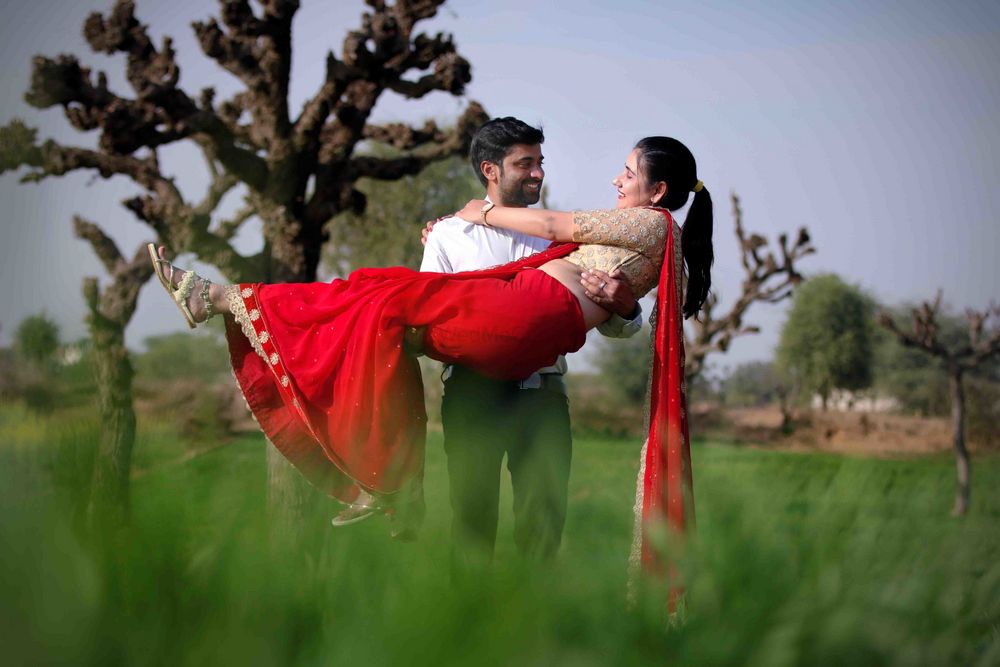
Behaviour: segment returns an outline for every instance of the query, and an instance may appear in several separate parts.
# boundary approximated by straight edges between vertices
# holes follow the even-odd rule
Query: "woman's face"
[[[612,180],[612,184],[616,187],[618,196],[616,206],[618,208],[628,208],[652,205],[659,201],[660,197],[665,196],[666,185],[662,183],[655,184],[660,187],[648,187],[645,177],[639,174],[638,165],[639,152],[634,148],[627,157],[622,173]]]

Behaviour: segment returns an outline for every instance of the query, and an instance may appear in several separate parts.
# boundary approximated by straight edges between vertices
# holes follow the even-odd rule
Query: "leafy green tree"
[[[14,334],[15,348],[18,355],[25,360],[40,366],[52,361],[59,346],[59,326],[43,313],[25,318],[18,326]]]
[[[787,320],[782,330],[777,357],[778,364],[805,390],[819,394],[825,408],[828,397],[834,389],[857,390],[869,387],[872,381],[873,336],[872,303],[858,288],[848,285],[832,273],[812,278],[798,288]]]
[[[786,392],[784,379],[779,371],[772,362],[755,361],[738,365],[722,382],[721,389],[722,398],[727,406],[740,406],[744,407],[759,406],[773,403],[781,399]]]

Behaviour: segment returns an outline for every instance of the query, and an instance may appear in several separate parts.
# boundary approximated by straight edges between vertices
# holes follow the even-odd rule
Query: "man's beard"
[[[537,184],[541,185],[541,181],[532,179],[526,179],[520,181],[509,183],[501,182],[500,194],[503,198],[503,204],[509,206],[527,206],[535,204],[539,201],[541,193],[541,186],[537,190],[527,188],[526,185]]]

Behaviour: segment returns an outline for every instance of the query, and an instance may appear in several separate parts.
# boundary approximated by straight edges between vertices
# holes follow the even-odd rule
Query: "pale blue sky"
[[[801,265],[807,272],[834,271],[890,302],[928,298],[941,286],[949,304],[980,307],[1000,296],[1000,225],[995,221],[1000,204],[1000,47],[1000,3],[850,2],[769,2],[755,7],[728,2],[464,2],[451,2],[424,30],[451,32],[474,69],[468,97],[481,101],[492,115],[514,115],[545,127],[547,179],[554,202],[566,208],[611,206],[614,200],[610,183],[635,140],[648,134],[668,134],[686,142],[698,158],[700,175],[715,197],[717,253],[715,284],[724,304],[738,287],[741,273],[732,236],[728,192],[741,194],[747,227],[770,235],[807,224],[820,252]],[[86,246],[72,238],[69,222],[74,212],[104,223],[130,252],[149,234],[117,205],[134,186],[80,174],[39,185],[19,185],[10,174],[0,179],[0,272],[3,343],[23,316],[44,309],[72,336],[83,334],[80,277],[101,272]],[[84,17],[95,8],[105,12],[112,3],[43,0],[7,7],[0,33],[0,122],[19,115],[62,141],[94,142],[69,130],[59,110],[40,113],[23,104],[31,54],[71,51],[108,76],[123,94],[121,60],[88,53],[80,33]],[[321,81],[326,49],[339,49],[345,30],[356,25],[364,3],[305,0],[295,23],[292,113]],[[217,11],[213,3],[186,1],[138,0],[138,13],[156,35],[173,35],[188,91],[215,84],[221,95],[236,88],[236,83],[199,53],[188,24]],[[376,109],[377,118],[418,122],[429,115],[445,119],[458,113],[462,102],[440,94],[414,104],[386,95]],[[128,339],[135,344],[151,333],[184,327],[163,294],[145,291]],[[737,342],[725,363],[767,357],[777,338],[783,308],[762,306],[750,318],[766,327],[764,334]],[[192,194],[204,186],[204,169],[188,150],[170,149],[164,164]],[[249,246],[258,241],[251,230],[241,241]]]

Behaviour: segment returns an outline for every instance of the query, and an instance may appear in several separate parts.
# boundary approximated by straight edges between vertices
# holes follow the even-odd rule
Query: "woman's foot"
[[[208,319],[220,311],[221,302],[225,299],[222,287],[198,276],[195,272],[179,269],[167,261],[165,247],[156,248],[152,243],[147,245],[148,250],[155,274],[178,306],[191,329]]]
[[[384,512],[384,509],[372,495],[361,489],[357,499],[334,517],[331,522],[334,527],[341,527],[354,524]]]

